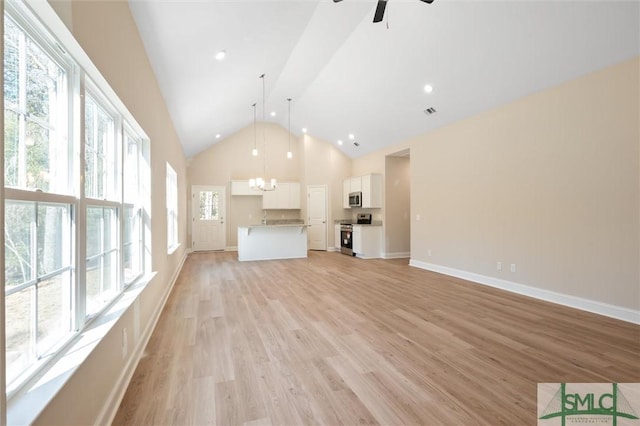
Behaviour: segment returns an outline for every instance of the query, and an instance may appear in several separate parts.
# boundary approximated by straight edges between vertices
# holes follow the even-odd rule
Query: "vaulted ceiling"
[[[310,134],[332,143],[345,142],[340,148],[352,159],[582,75],[640,55],[640,3],[633,1],[467,1],[435,0],[431,5],[417,0],[389,0],[383,22],[372,24],[376,0],[347,0],[337,3],[327,0],[202,0],[144,1],[132,0],[129,4],[187,158],[198,153],[253,122],[253,103],[257,102],[258,121],[263,118],[261,74],[266,74],[265,119],[288,127],[287,98],[291,98],[291,130],[299,135],[305,127]],[[219,62],[215,57],[222,50],[227,56]],[[436,109],[435,114],[424,114],[427,107]],[[426,83],[433,87],[431,94],[424,91]],[[358,147],[348,138],[353,133]]]

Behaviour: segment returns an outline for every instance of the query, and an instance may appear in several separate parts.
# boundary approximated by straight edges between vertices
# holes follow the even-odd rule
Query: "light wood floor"
[[[640,327],[635,325],[523,297],[408,266],[406,260],[359,260],[335,253],[311,252],[308,259],[239,263],[234,252],[193,254],[188,258],[114,420],[115,425],[206,424],[234,425],[367,424],[396,425],[536,424],[537,382],[640,382]]]

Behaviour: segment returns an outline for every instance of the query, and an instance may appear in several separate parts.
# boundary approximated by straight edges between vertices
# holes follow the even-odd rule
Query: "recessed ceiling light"
[[[355,138],[354,134],[349,134],[348,136],[350,140],[354,140]]]
[[[274,111],[273,111],[269,114],[273,117],[277,116],[276,115],[276,112]]]
[[[433,88],[430,84],[426,84],[424,87],[424,91],[427,93],[432,93],[433,89]]]
[[[221,134],[217,133],[219,134],[216,134],[215,138],[216,136],[216,139],[219,139],[221,136]]]
[[[302,128],[302,132],[305,133],[307,133],[307,129],[306,128]]]
[[[341,140],[339,140],[337,141],[338,145],[343,145],[343,141]]]
[[[215,55],[215,59],[219,61],[223,60],[224,59],[226,55],[226,51],[225,50],[221,50]]]

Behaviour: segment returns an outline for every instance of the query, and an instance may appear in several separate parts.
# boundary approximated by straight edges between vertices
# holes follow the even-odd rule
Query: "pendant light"
[[[253,146],[252,154],[253,156],[257,156],[258,155],[257,144],[257,138],[256,119],[256,107],[257,103],[255,103],[251,106],[253,106],[254,118],[254,148]]]
[[[290,159],[292,158],[291,143],[291,98],[287,98],[288,104],[288,134],[289,140],[288,147],[287,158]]]

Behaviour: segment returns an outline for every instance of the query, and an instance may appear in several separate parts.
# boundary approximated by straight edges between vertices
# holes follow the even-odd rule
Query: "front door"
[[[310,185],[307,190],[308,194],[308,222],[309,250],[326,250],[327,246],[327,187],[324,185]]]
[[[192,186],[192,251],[224,250],[226,246],[226,228],[224,224],[225,200],[225,187],[221,186]]]

